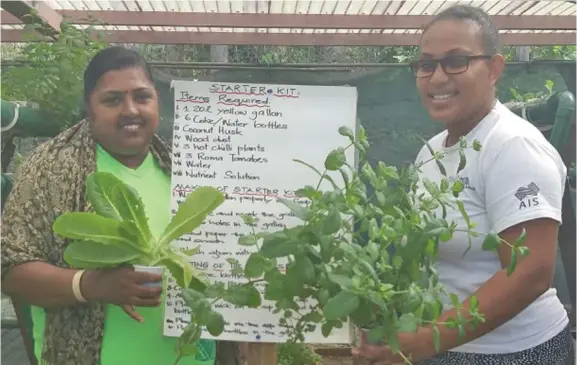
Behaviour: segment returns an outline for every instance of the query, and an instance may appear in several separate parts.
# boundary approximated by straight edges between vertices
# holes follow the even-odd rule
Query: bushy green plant
[[[416,331],[419,326],[432,325],[436,346],[439,346],[438,320],[443,310],[442,296],[447,294],[460,313],[442,324],[458,329],[462,335],[468,325],[473,326],[484,320],[476,298],[471,299],[467,320],[462,312],[462,305],[455,294],[447,293],[439,281],[434,265],[439,245],[451,239],[455,232],[462,231],[470,237],[484,235],[483,249],[495,251],[503,244],[511,246],[511,262],[508,268],[509,275],[515,268],[518,255],[525,255],[529,252],[523,245],[525,232],[513,243],[505,242],[494,232],[475,232],[475,224],[470,219],[458,197],[465,187],[460,180],[451,183],[441,162],[444,155],[429,148],[433,157],[424,163],[436,163],[445,177],[439,184],[419,179],[418,171],[422,165],[411,165],[399,170],[380,161],[374,169],[366,160],[369,145],[362,126],[357,137],[345,126],[338,131],[351,140],[346,147],[333,150],[327,155],[323,172],[301,161],[320,176],[317,186],[306,186],[296,192],[299,198],[291,200],[280,199],[303,223],[274,233],[257,231],[258,219],[244,216],[245,223],[252,227],[253,233],[240,238],[237,244],[254,248],[243,268],[235,259],[229,259],[235,275],[244,275],[246,282],[227,286],[223,283],[213,283],[203,290],[183,289],[182,296],[194,315],[186,331],[195,332],[197,340],[204,325],[212,335],[222,332],[224,325],[214,314],[211,305],[221,299],[238,306],[259,307],[263,298],[274,302],[274,313],[281,313],[280,325],[289,328],[292,342],[303,341],[306,333],[320,327],[323,335],[327,336],[346,322],[366,330],[370,340],[382,340],[398,351],[398,333]],[[465,149],[481,150],[480,144],[476,141],[470,146],[462,138],[459,143],[460,171],[466,166]],[[460,227],[445,218],[449,207],[459,210],[468,226]],[[347,161],[345,152],[350,148],[357,148],[360,170]],[[329,181],[333,190],[320,191],[322,181]],[[265,289],[262,297],[255,284],[264,281]],[[304,300],[309,300],[314,304],[301,309]],[[278,268],[280,262],[286,262],[286,271]],[[423,186],[428,194],[420,193],[419,185]],[[340,175],[342,182],[337,183],[336,173]]]
[[[1,77],[2,82],[1,95],[3,100],[18,101],[31,101],[37,103],[40,108],[51,114],[55,122],[63,129],[77,122],[81,115],[81,110],[83,90],[83,74],[91,58],[100,50],[106,47],[107,43],[100,39],[102,34],[96,31],[94,26],[83,29],[78,28],[66,22],[61,22],[61,32],[53,38],[35,32],[45,26],[40,23],[27,24],[24,29],[25,41],[30,42],[23,49],[21,55],[14,60],[18,65],[3,70]]]
[[[283,344],[279,344],[277,350],[277,365],[319,365],[322,358],[318,355],[310,348],[306,345],[301,343],[285,343]]]

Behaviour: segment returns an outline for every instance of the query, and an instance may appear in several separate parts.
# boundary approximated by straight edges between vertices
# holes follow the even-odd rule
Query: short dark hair
[[[467,5],[454,5],[435,15],[428,24],[424,27],[422,34],[424,34],[431,26],[440,21],[447,20],[467,20],[473,22],[479,26],[480,30],[480,34],[482,38],[484,50],[486,54],[492,56],[501,52],[501,47],[499,39],[499,32],[492,19],[491,16],[481,9],[480,8]]]
[[[120,46],[112,46],[104,49],[98,52],[92,59],[88,65],[84,73],[84,99],[87,104],[90,94],[96,86],[100,78],[106,73],[113,70],[118,70],[135,67],[141,67],[145,72],[151,82],[153,82],[152,74],[148,64],[141,55],[134,51]]]

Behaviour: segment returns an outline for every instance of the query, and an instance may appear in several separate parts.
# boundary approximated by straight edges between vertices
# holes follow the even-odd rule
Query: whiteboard
[[[188,249],[200,246],[201,253],[191,258],[191,263],[212,281],[245,282],[242,278],[233,277],[227,258],[236,258],[243,266],[248,257],[256,248],[237,245],[238,237],[251,232],[239,215],[248,214],[260,219],[258,231],[276,231],[297,225],[302,222],[290,214],[287,207],[277,201],[278,197],[295,198],[294,191],[307,185],[317,185],[319,177],[315,172],[292,160],[300,159],[324,171],[324,161],[330,150],[348,145],[349,140],[338,133],[338,127],[348,126],[352,131],[356,130],[357,89],[353,87],[273,85],[186,81],[173,81],[175,102],[174,119],[171,211],[174,213],[187,194],[198,186],[214,186],[227,194],[227,200],[194,232],[174,242],[177,247]],[[225,302],[216,303],[215,308],[225,318],[225,331],[215,339],[232,341],[284,343],[287,339],[286,329],[279,325],[280,314],[272,314],[274,304],[263,299],[262,307],[237,309]],[[169,278],[165,303],[164,336],[179,336],[190,319],[190,313],[180,297],[178,288],[173,279]],[[326,338],[321,334],[319,324],[316,332],[307,333],[307,343],[350,343],[351,333],[349,323],[335,330]],[[355,150],[350,147],[347,151],[347,161],[355,165]],[[207,331],[203,331],[203,339],[213,339]],[[323,183],[321,188],[332,189],[329,184]],[[342,181],[338,174],[334,181]]]

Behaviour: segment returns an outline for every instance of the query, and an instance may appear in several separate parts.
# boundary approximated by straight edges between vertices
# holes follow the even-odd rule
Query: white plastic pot
[[[163,275],[164,273],[165,267],[161,266],[151,266],[137,265],[133,265],[135,272],[148,272]],[[149,287],[162,287],[162,281],[158,281],[160,282],[149,282],[142,284]]]

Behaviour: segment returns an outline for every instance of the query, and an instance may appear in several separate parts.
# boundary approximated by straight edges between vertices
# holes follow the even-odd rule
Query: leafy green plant
[[[303,224],[275,232],[258,232],[258,220],[248,216],[242,217],[253,233],[239,238],[238,244],[254,248],[243,268],[235,259],[229,259],[235,275],[245,275],[246,283],[227,285],[221,282],[209,284],[203,292],[185,287],[181,294],[194,315],[187,329],[199,338],[205,325],[213,336],[223,331],[222,317],[215,316],[210,306],[220,299],[241,307],[258,307],[263,299],[274,302],[274,313],[281,314],[279,324],[289,330],[292,342],[303,341],[307,332],[313,331],[319,326],[324,337],[349,322],[368,333],[369,340],[385,342],[398,352],[398,333],[415,331],[422,325],[431,325],[435,335],[435,347],[440,345],[438,326],[443,325],[459,329],[461,336],[468,326],[474,326],[484,320],[476,298],[472,298],[467,320],[462,305],[456,295],[444,289],[433,266],[440,244],[451,239],[456,231],[467,233],[469,238],[484,235],[483,249],[494,251],[503,244],[511,247],[511,262],[507,270],[509,274],[515,269],[517,258],[529,254],[524,244],[525,232],[513,243],[505,242],[495,233],[482,233],[475,231],[475,223],[471,221],[459,197],[465,186],[459,181],[451,182],[441,162],[444,154],[430,149],[432,158],[420,165],[411,165],[399,170],[380,161],[374,169],[366,160],[369,144],[362,126],[357,137],[349,128],[341,127],[338,132],[350,140],[349,145],[331,151],[326,158],[323,172],[302,161],[296,161],[314,170],[319,176],[319,184],[298,189],[296,199],[280,199]],[[445,177],[440,183],[419,179],[418,171],[425,163],[436,163]],[[457,316],[442,323],[438,320],[443,312],[443,295],[448,296],[459,312]],[[465,150],[471,148],[478,151],[482,148],[477,140],[470,147],[464,138],[459,142],[460,172],[466,165]],[[460,210],[467,227],[460,227],[446,219],[448,207]],[[359,157],[360,171],[346,159],[346,150],[356,147]],[[328,181],[333,190],[320,191],[322,181]],[[255,283],[264,284],[264,296],[260,294]],[[278,268],[280,262],[286,262],[286,271]],[[303,306],[305,299],[313,305]],[[421,184],[427,193],[421,193]],[[339,174],[342,182],[337,184]]]
[[[521,102],[529,102],[534,101],[553,94],[553,90],[555,83],[551,80],[547,80],[544,85],[545,91],[540,91],[536,93],[531,92],[523,94],[519,93],[516,89],[510,87],[510,91],[514,101]]]
[[[322,358],[318,355],[310,348],[306,345],[301,343],[285,343],[283,344],[279,344],[277,348],[277,365],[319,365]]]
[[[25,41],[29,42],[23,49],[20,55],[14,60],[18,65],[4,69],[1,76],[2,82],[1,96],[3,100],[20,101],[30,101],[38,103],[40,108],[50,113],[55,122],[63,129],[77,122],[81,115],[83,83],[83,74],[91,58],[100,50],[106,47],[107,43],[101,40],[102,34],[96,31],[94,25],[84,29],[80,29],[66,22],[61,22],[61,32],[53,38],[35,32],[45,26],[40,23],[27,24],[24,29]]]
[[[188,195],[160,237],[155,237],[150,230],[143,203],[135,190],[121,181],[112,174],[104,172],[93,172],[86,180],[86,194],[95,212],[70,212],[60,215],[53,224],[53,229],[56,234],[73,240],[67,247],[64,253],[64,260],[73,267],[87,269],[107,268],[125,264],[135,264],[149,266],[157,265],[166,267],[181,287],[193,286],[201,290],[204,286],[204,279],[192,266],[189,261],[189,256],[195,254],[196,250],[181,251],[172,247],[172,242],[183,235],[191,232],[201,225],[208,215],[225,201],[225,196],[214,187],[200,187]]]

